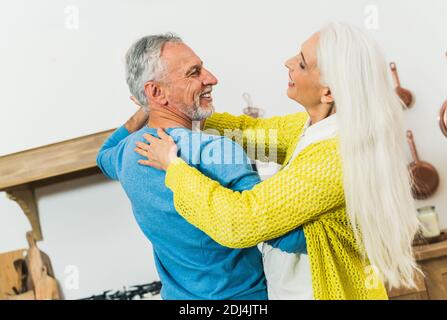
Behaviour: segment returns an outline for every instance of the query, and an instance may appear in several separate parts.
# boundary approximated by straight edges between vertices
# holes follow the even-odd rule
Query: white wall
[[[273,1],[192,1],[46,0],[9,0],[0,3],[0,137],[0,151],[2,155],[115,127],[124,122],[136,110],[128,99],[129,94],[123,76],[123,56],[130,44],[142,35],[170,31],[178,33],[202,58],[208,68],[216,74],[220,82],[214,91],[217,110],[239,114],[243,105],[241,93],[249,90],[257,104],[265,109],[268,116],[294,112],[298,107],[286,98],[287,74],[283,64],[284,60],[297,52],[301,43],[326,22],[335,20],[364,25],[369,4],[378,9],[378,30],[371,30],[385,50],[389,59],[397,62],[403,86],[412,90],[416,97],[416,106],[407,112],[408,128],[413,129],[421,158],[432,163],[441,173],[441,185],[436,195],[418,205],[433,204],[437,206],[442,226],[447,229],[447,138],[441,135],[437,122],[438,111],[447,96],[447,60],[444,56],[447,46],[447,2],[443,0],[405,0]],[[67,298],[79,298],[108,289],[118,289],[122,286],[153,281],[158,278],[154,269],[150,245],[139,230],[133,218],[128,200],[118,184],[95,176],[36,190],[45,240],[39,244],[50,256]],[[2,194],[0,198],[0,253],[26,246],[24,234],[30,227],[18,206]],[[64,285],[73,265],[79,269],[79,289],[71,290]],[[79,10],[79,26],[75,29],[70,16]]]

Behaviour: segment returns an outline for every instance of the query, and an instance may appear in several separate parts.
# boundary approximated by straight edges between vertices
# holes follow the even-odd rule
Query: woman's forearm
[[[224,135],[230,139],[240,144],[248,154],[250,158],[262,161],[269,161],[283,164],[289,147],[295,141],[308,117],[307,113],[300,113],[284,116],[278,116],[265,119],[256,119],[245,115],[235,116],[228,113],[215,113],[204,122],[204,130],[208,131],[212,134]]]

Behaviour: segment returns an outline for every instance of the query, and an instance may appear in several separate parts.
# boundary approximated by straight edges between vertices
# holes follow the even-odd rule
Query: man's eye
[[[197,70],[195,70],[189,75],[194,76],[198,76],[200,73],[200,71],[196,69]]]

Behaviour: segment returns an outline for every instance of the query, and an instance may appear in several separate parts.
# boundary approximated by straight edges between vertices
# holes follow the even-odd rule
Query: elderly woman
[[[265,271],[269,286],[280,285],[285,275],[296,273],[289,285],[299,287],[308,284],[314,299],[387,299],[384,283],[391,287],[414,286],[414,274],[417,269],[412,252],[412,241],[419,226],[412,197],[403,144],[402,104],[394,92],[388,78],[385,60],[374,41],[361,30],[346,25],[333,23],[322,29],[303,44],[300,52],[286,62],[290,78],[287,91],[288,96],[303,106],[307,112],[265,119],[255,119],[245,116],[238,117],[227,114],[215,114],[206,120],[204,128],[215,128],[223,135],[225,129],[264,130],[266,134],[245,136],[246,144],[266,145],[270,151],[276,147],[277,162],[283,165],[279,173],[255,186],[252,190],[237,192],[225,188],[188,165],[177,155],[176,145],[168,135],[159,129],[159,137],[145,136],[149,144],[140,145],[138,152],[149,158],[139,162],[166,171],[165,184],[172,190],[176,209],[184,218],[223,245],[235,248],[249,247],[279,236],[299,227],[304,230],[309,259],[290,259],[290,255],[274,254],[274,250],[266,251],[266,261],[271,260]],[[268,130],[275,130],[277,141],[270,141]]]

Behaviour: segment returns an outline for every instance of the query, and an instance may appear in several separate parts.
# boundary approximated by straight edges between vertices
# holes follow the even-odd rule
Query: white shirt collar
[[[334,114],[320,121],[313,125],[310,125],[310,117],[307,121],[303,129],[300,139],[290,160],[285,167],[286,168],[290,165],[291,161],[304,149],[308,146],[314,143],[336,137],[337,133],[337,129],[336,114]]]
[[[322,140],[331,138],[337,134],[337,116],[338,115],[334,114],[310,126],[311,120],[310,117],[306,123],[302,132],[302,136],[306,136],[306,138],[310,138],[313,140]]]

